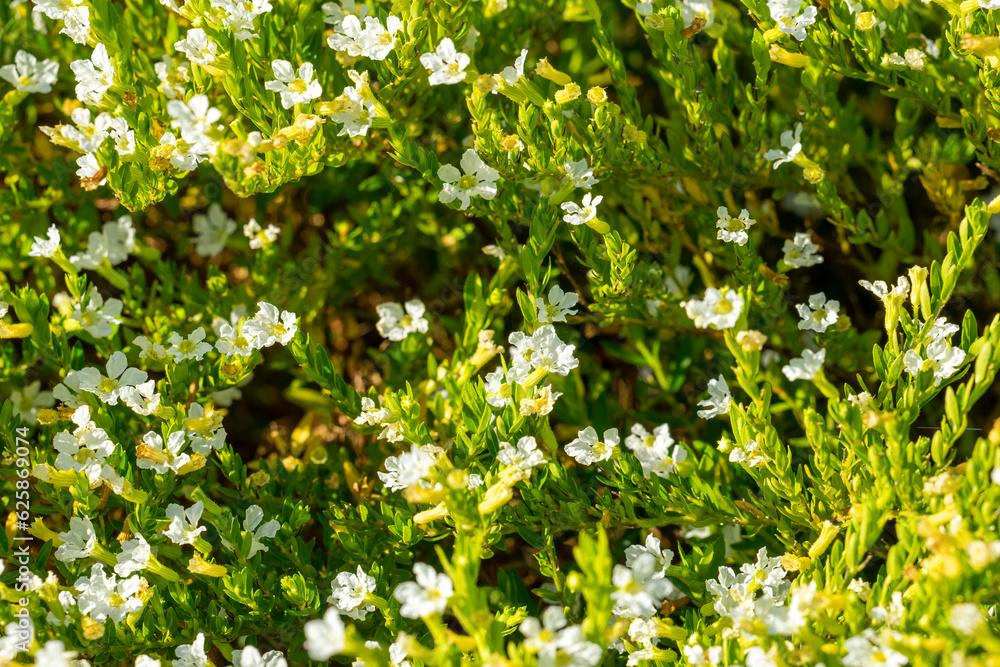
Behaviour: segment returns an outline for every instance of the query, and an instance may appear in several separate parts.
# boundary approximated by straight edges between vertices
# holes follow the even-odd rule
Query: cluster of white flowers
[[[681,445],[676,444],[670,433],[669,426],[665,423],[654,428],[652,434],[640,424],[634,424],[631,428],[630,435],[626,437],[625,445],[630,449],[639,461],[642,467],[644,475],[648,478],[652,473],[662,477],[668,477],[687,456],[687,452]]]
[[[328,37],[327,42],[330,48],[344,52],[353,57],[366,57],[372,60],[384,60],[395,47],[396,35],[402,27],[402,23],[398,17],[389,15],[384,26],[377,18],[369,16],[364,17],[364,28],[358,16],[349,14],[342,19],[338,31]]]
[[[914,349],[907,350],[904,356],[904,368],[907,373],[914,376],[918,376],[925,371],[931,372],[935,387],[939,386],[942,382],[955,374],[966,359],[966,352],[960,348],[951,345],[951,338],[959,329],[958,325],[951,324],[944,318],[938,318],[931,327],[928,333],[929,342],[925,345],[923,355]]]
[[[34,12],[44,15],[53,20],[62,20],[64,25],[60,33],[68,35],[76,44],[87,44],[90,37],[90,7],[81,0],[39,0],[34,7]]]
[[[256,36],[253,24],[255,18],[270,11],[273,6],[266,0],[251,0],[244,2],[237,2],[233,0],[212,0],[211,6],[222,11],[224,15],[222,19],[224,26],[231,31],[236,39],[243,41]]]
[[[506,371],[501,367],[485,376],[486,401],[495,407],[502,407],[513,398],[513,385],[518,385],[529,392],[529,396],[522,400],[520,407],[522,414],[549,414],[555,401],[561,394],[552,391],[548,385],[539,385],[551,372],[564,377],[580,363],[574,356],[575,346],[566,344],[561,340],[552,324],[544,324],[530,336],[522,332],[514,332],[509,336],[511,365]]]
[[[643,545],[632,545],[626,549],[626,565],[616,565],[612,573],[612,582],[615,588],[611,596],[614,603],[613,613],[623,618],[636,619],[648,619],[658,614],[661,604],[664,600],[679,597],[679,593],[673,584],[666,576],[666,571],[673,558],[673,553],[668,549],[661,549],[660,539],[650,534]]]
[[[182,170],[192,170],[202,161],[215,154],[218,143],[208,135],[221,117],[221,111],[211,106],[207,96],[202,94],[194,96],[186,102],[178,99],[167,102],[167,111],[172,120],[171,127],[179,132],[179,138],[171,132],[165,133],[161,139],[161,145],[171,145],[174,149],[169,161],[173,166]]]

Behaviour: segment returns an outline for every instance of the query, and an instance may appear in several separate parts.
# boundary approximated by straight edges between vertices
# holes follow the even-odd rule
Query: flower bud
[[[588,89],[587,97],[590,102],[595,105],[601,105],[606,104],[608,100],[606,91],[604,87],[595,86]]]
[[[856,27],[861,30],[870,30],[876,26],[878,22],[876,15],[872,12],[862,12],[856,16]]]
[[[547,58],[543,58],[536,64],[535,73],[544,78],[561,86],[565,86],[571,82],[571,78],[566,74],[554,68],[548,63]]]
[[[227,569],[221,565],[209,563],[203,559],[199,553],[197,553],[189,560],[188,567],[189,571],[193,573],[211,577],[221,577],[227,574]]]

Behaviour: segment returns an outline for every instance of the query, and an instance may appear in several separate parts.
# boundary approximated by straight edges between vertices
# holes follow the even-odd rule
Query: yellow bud
[[[40,409],[37,418],[39,424],[45,426],[50,425],[59,421],[59,413],[55,410],[50,408]]]
[[[748,330],[739,332],[736,337],[737,342],[741,345],[742,349],[747,352],[760,351],[767,341],[767,336],[761,332],[756,330]]]
[[[601,105],[606,104],[608,100],[605,88],[596,86],[588,89],[587,97],[590,102],[595,105]]]
[[[770,56],[772,61],[789,66],[799,68],[803,68],[809,63],[810,58],[803,54],[790,52],[776,44],[772,44],[770,48]]]
[[[868,30],[874,28],[878,22],[876,15],[872,12],[862,12],[856,16],[856,27],[861,30]]]
[[[189,561],[188,566],[189,571],[193,573],[216,578],[223,576],[227,573],[227,569],[221,565],[209,563],[202,558],[200,554],[196,553]]]
[[[83,630],[84,638],[90,641],[93,641],[102,638],[105,632],[105,627],[103,623],[98,623],[88,616],[84,616],[81,620],[81,625]]]
[[[535,72],[540,76],[561,86],[565,86],[571,82],[571,78],[566,74],[556,69],[549,64],[546,58],[542,58],[536,65]]]
[[[421,512],[413,516],[414,523],[421,526],[434,520],[441,518],[443,518],[448,515],[448,510],[445,504],[443,502],[432,508]]]
[[[563,89],[555,94],[555,99],[558,104],[565,104],[575,100],[581,96],[581,90],[578,84],[570,82]]]

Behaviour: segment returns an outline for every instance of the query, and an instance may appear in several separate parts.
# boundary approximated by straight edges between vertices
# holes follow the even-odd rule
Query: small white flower
[[[425,306],[418,298],[406,302],[403,306],[395,302],[383,303],[376,307],[379,319],[375,327],[381,335],[391,341],[401,341],[412,333],[427,333],[430,324],[425,317]]]
[[[801,330],[810,330],[822,333],[826,331],[828,327],[836,323],[838,317],[840,304],[835,300],[826,300],[825,293],[821,292],[810,296],[808,305],[804,304],[797,304],[796,308],[801,319],[797,326]]]
[[[205,641],[205,637],[203,633],[199,633],[192,644],[179,646],[176,649],[176,657],[172,664],[172,667],[207,667],[208,663],[208,657],[204,647]]]
[[[437,176],[444,182],[439,197],[440,202],[447,204],[456,199],[460,200],[460,209],[464,210],[469,206],[471,197],[478,196],[490,201],[497,195],[497,187],[496,182],[499,178],[499,173],[494,169],[486,165],[480,158],[473,148],[465,151],[461,160],[461,165],[464,175],[454,165],[443,165],[438,168]]]
[[[700,418],[705,419],[709,419],[723,415],[728,413],[731,400],[731,394],[724,376],[720,374],[718,378],[709,380],[708,389],[709,397],[698,403],[699,407],[705,408],[697,413]]]
[[[219,327],[219,338],[216,343],[216,349],[222,354],[229,356],[250,356],[254,349],[260,349],[256,335],[248,334],[246,323],[233,325],[224,321]]]
[[[47,93],[51,91],[52,84],[56,82],[59,68],[59,64],[53,60],[47,59],[39,62],[35,56],[20,49],[15,55],[14,64],[10,64],[0,67],[0,77],[12,84],[16,90],[31,93]]]
[[[138,414],[147,416],[156,412],[160,405],[161,397],[155,390],[155,381],[151,379],[146,382],[134,387],[126,387],[121,390],[120,395],[120,399],[134,411]]]
[[[169,434],[165,445],[162,436],[154,431],[147,432],[144,436],[142,442],[136,449],[136,454],[138,467],[144,469],[151,469],[160,474],[166,474],[169,470],[178,473],[181,468],[190,462],[190,455],[181,452],[186,443],[186,432],[182,429]]]
[[[106,366],[107,376],[103,375],[98,368],[90,367],[85,368],[77,372],[81,390],[90,392],[98,396],[100,400],[108,405],[116,405],[123,388],[138,385],[146,381],[148,377],[147,373],[138,369],[128,367],[127,359],[122,352],[116,351],[111,355]]]
[[[281,229],[271,223],[263,230],[255,218],[251,218],[243,227],[244,236],[249,239],[249,247],[255,250],[270,246],[278,237]]]
[[[567,180],[571,183],[573,187],[589,190],[600,181],[594,177],[593,171],[589,166],[587,158],[576,161],[567,159],[564,165]]]
[[[359,564],[356,573],[346,572],[340,572],[332,584],[332,592],[326,601],[341,612],[354,619],[363,621],[369,612],[375,611],[375,606],[366,601],[366,597],[375,591],[376,579],[365,573]]]
[[[819,248],[811,239],[808,233],[799,232],[795,234],[794,239],[786,240],[782,248],[784,255],[783,260],[789,267],[794,268],[812,267],[823,262],[824,258],[818,254]]]
[[[804,350],[801,358],[795,358],[790,360],[789,364],[783,367],[782,371],[790,381],[801,380],[810,380],[814,378],[818,372],[822,369],[825,359],[826,349],[820,349],[817,353],[810,350]]]
[[[524,71],[528,49],[522,49],[517,57],[513,66],[508,66],[502,70],[500,76],[507,84],[512,86],[516,84],[520,78],[524,76]]]
[[[801,140],[802,124],[798,123],[794,131],[787,130],[781,134],[780,138],[781,146],[786,150],[774,149],[768,150],[764,156],[766,160],[772,162],[772,168],[776,168],[787,162],[792,162],[801,151],[802,147]]]
[[[98,428],[90,419],[90,408],[84,405],[77,408],[73,413],[72,422],[78,426],[72,433],[67,430],[62,431],[53,438],[53,445],[59,453],[54,463],[59,470],[75,470],[84,474],[93,489],[98,485],[105,459],[114,452],[114,444],[103,429]]]
[[[300,66],[297,75],[290,62],[278,59],[272,62],[272,69],[276,79],[265,83],[265,89],[280,93],[282,106],[286,109],[290,109],[296,104],[304,104],[323,95],[320,83],[314,79],[314,72],[312,63],[305,63]]]
[[[566,322],[566,315],[574,315],[578,312],[575,307],[579,301],[579,296],[574,292],[565,293],[559,285],[553,285],[548,294],[548,303],[541,297],[537,298],[535,302],[538,320],[542,325],[551,322]]]
[[[329,607],[322,619],[311,620],[304,626],[305,639],[304,646],[311,660],[326,662],[333,656],[342,652],[345,645],[345,627],[335,607]]]
[[[167,352],[165,347],[159,343],[151,342],[146,336],[137,336],[132,343],[139,347],[141,351],[139,355],[139,359],[148,359],[152,361],[161,361],[165,360],[167,356]]]
[[[204,341],[205,335],[205,331],[203,327],[199,327],[185,338],[181,337],[177,332],[172,333],[167,342],[172,346],[167,350],[167,354],[173,358],[175,364],[188,359],[199,361],[203,358],[206,353],[212,350],[212,346]]]
[[[181,59],[176,65],[171,55],[167,54],[158,62],[153,65],[160,83],[157,89],[169,99],[183,98],[185,92],[184,85],[190,81],[189,64]]]
[[[908,663],[908,659],[898,652],[884,645],[872,629],[868,628],[864,633],[845,640],[844,645],[847,654],[841,659],[845,667],[871,667],[875,665],[882,667],[901,667]]]
[[[256,647],[252,646],[248,646],[243,649],[234,650],[232,656],[233,667],[287,667],[287,662],[284,656],[278,651],[270,651],[262,655]]]
[[[195,251],[202,257],[212,257],[222,252],[230,235],[236,230],[237,224],[233,219],[229,218],[219,204],[213,202],[209,208],[207,214],[197,214],[193,216],[193,230],[197,234]]]
[[[362,96],[358,86],[345,87],[342,95],[335,100],[335,110],[329,117],[336,122],[344,124],[337,136],[347,135],[350,137],[365,136],[370,128],[375,114],[375,106],[373,101]]]
[[[36,380],[26,385],[22,390],[16,389],[11,392],[10,397],[14,410],[14,414],[20,416],[22,424],[34,425],[38,423],[37,418],[39,411],[44,408],[52,408],[55,403],[55,398],[52,392],[46,391],[41,391],[41,380]]]
[[[805,8],[800,16],[799,11],[802,4],[801,0],[767,0],[772,20],[776,21],[781,32],[791,35],[799,41],[803,41],[807,35],[805,27],[815,23],[818,11],[816,7],[810,5]]]
[[[71,63],[71,68],[77,80],[76,94],[81,102],[98,107],[104,94],[114,83],[115,69],[112,64],[106,48],[104,44],[98,43],[93,52],[91,59],[77,60]]]
[[[646,537],[644,544],[640,545],[632,545],[626,548],[626,567],[635,568],[640,561],[646,558],[653,558],[653,564],[651,578],[662,578],[666,576],[666,570],[673,560],[674,554],[672,550],[662,548],[660,539],[651,534]]]
[[[946,337],[932,341],[925,349],[926,359],[912,349],[908,350],[904,356],[904,368],[909,375],[918,376],[923,370],[929,370],[933,372],[934,384],[936,388],[946,379],[954,375],[965,360],[966,354],[961,348],[951,346]]]
[[[378,472],[379,477],[389,490],[401,490],[413,485],[418,484],[424,479],[434,464],[434,459],[425,448],[415,445],[411,445],[411,449],[396,456],[391,456],[386,459],[384,464],[387,472]]]
[[[722,206],[718,208],[717,213],[719,219],[717,223],[717,238],[722,241],[734,243],[741,246],[745,245],[749,239],[747,229],[757,222],[749,217],[749,212],[746,208],[742,209],[738,218],[734,218],[730,217],[727,207]]]
[[[431,566],[419,562],[414,564],[413,569],[415,581],[409,581],[399,584],[394,592],[394,596],[401,604],[400,614],[406,618],[416,619],[444,612],[447,606],[447,602],[453,593],[453,587],[451,579],[445,574],[436,572]]]
[[[653,578],[652,574],[655,567],[655,558],[640,558],[633,569],[619,564],[614,567],[612,575],[612,582],[616,589],[610,595],[615,604],[612,612],[623,618],[649,618],[658,612],[661,603],[675,588],[666,578]]]
[[[55,555],[56,559],[67,563],[89,557],[97,544],[96,532],[91,521],[88,516],[80,517],[70,517],[69,530],[58,534],[58,538],[63,542],[57,549]]]
[[[129,576],[146,568],[147,562],[152,554],[150,546],[146,541],[141,534],[137,534],[135,539],[126,541],[122,543],[122,551],[117,557],[117,564],[113,569],[118,576],[125,577]]]
[[[686,459],[687,453],[684,448],[676,444],[671,435],[667,424],[657,426],[651,434],[640,424],[633,424],[630,434],[626,439],[625,444],[633,452],[643,468],[644,476],[648,477],[654,473],[662,477],[668,476],[675,470],[676,466]]]
[[[603,199],[603,196],[592,197],[592,194],[586,193],[582,200],[582,205],[578,205],[573,202],[564,202],[560,205],[562,210],[566,212],[563,217],[564,222],[574,225],[582,225],[596,218],[596,209]]]
[[[94,153],[88,153],[75,160],[78,167],[76,174],[81,180],[96,178],[101,171],[101,166]],[[103,185],[107,183],[106,174],[98,181],[97,185]]]
[[[678,0],[682,18],[685,28],[691,27],[697,18],[703,19],[705,22],[702,29],[709,27],[714,23],[714,6],[712,0]]]
[[[287,345],[298,331],[296,315],[289,311],[281,311],[273,305],[263,301],[257,303],[258,313],[244,324],[244,334],[248,339],[252,339],[256,348],[268,347],[277,343]]]
[[[193,544],[200,534],[205,532],[208,528],[198,525],[204,509],[203,503],[199,500],[186,510],[178,504],[170,504],[166,510],[166,516],[170,521],[168,528],[162,534],[167,538],[178,545],[188,545]]]
[[[430,72],[429,81],[431,86],[446,84],[455,84],[463,82],[465,78],[465,68],[470,64],[471,60],[468,54],[457,52],[451,38],[444,38],[438,46],[435,53],[425,53],[420,56],[420,63]]]
[[[90,577],[80,577],[74,584],[74,588],[81,592],[76,601],[81,613],[88,615],[97,623],[102,623],[109,617],[116,623],[123,622],[127,614],[141,610],[144,602],[137,596],[140,586],[140,577],[136,575],[119,581],[114,574],[104,574],[104,564],[93,564]]]
[[[538,448],[533,436],[522,436],[515,447],[508,442],[500,442],[500,449],[498,453],[498,461],[506,465],[526,472],[536,466],[543,465],[545,461],[543,454]]]
[[[361,412],[358,417],[354,420],[354,424],[371,426],[381,423],[390,417],[392,413],[387,407],[381,407],[371,398],[364,396],[361,400]]]
[[[693,320],[696,327],[703,328],[714,326],[719,329],[731,328],[735,325],[741,314],[745,302],[736,290],[728,289],[725,293],[715,288],[708,288],[702,301],[692,299],[679,304],[685,308],[689,318]]]
[[[610,459],[620,442],[618,430],[613,428],[605,431],[603,437],[603,441],[599,441],[596,430],[589,426],[578,432],[578,437],[565,446],[566,453],[582,465],[589,465]]]
[[[249,561],[257,552],[267,552],[268,548],[262,544],[261,539],[270,539],[276,536],[281,526],[280,522],[274,519],[267,521],[261,525],[264,516],[263,511],[258,505],[252,505],[247,509],[245,518],[243,524],[244,531],[253,535],[249,552],[246,557]]]
[[[174,48],[188,56],[190,61],[200,65],[208,65],[214,62],[216,58],[215,54],[218,48],[217,44],[209,39],[204,31],[200,28],[193,28],[188,31],[184,39],[178,41],[174,44]]]

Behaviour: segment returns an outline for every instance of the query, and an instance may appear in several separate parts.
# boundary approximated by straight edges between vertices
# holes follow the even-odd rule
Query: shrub
[[[306,664],[594,667],[600,663],[777,666],[998,665],[1000,440],[995,379],[1000,363],[1000,281],[990,217],[1000,213],[997,30],[992,0],[924,3],[725,1],[386,2],[16,0],[2,6],[0,187],[0,370],[6,506],[0,663],[267,666]]]

